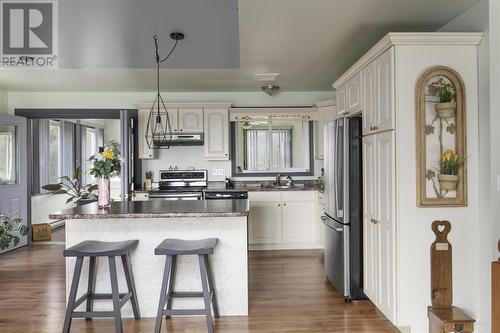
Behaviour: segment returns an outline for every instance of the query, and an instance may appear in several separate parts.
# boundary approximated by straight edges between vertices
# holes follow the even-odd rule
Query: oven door
[[[202,194],[201,192],[195,193],[197,192],[184,193],[178,192],[180,193],[150,193],[149,198],[151,200],[202,200]]]

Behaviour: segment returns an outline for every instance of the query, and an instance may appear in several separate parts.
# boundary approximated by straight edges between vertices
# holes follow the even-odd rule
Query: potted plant
[[[0,217],[0,250],[3,250],[9,247],[13,243],[14,247],[20,242],[20,238],[16,233],[22,236],[26,236],[29,231],[29,227],[22,224],[21,218],[2,214]]]
[[[111,141],[101,148],[100,148],[98,153],[89,158],[94,164],[90,170],[90,174],[98,178],[98,203],[100,208],[105,208],[109,207],[110,201],[110,178],[120,173],[122,160],[119,149],[119,144],[115,141]]]
[[[96,196],[94,192],[97,188],[97,184],[93,184],[85,186],[81,186],[80,180],[81,174],[81,168],[77,167],[74,174],[72,178],[70,178],[67,176],[59,177],[61,180],[61,182],[54,184],[49,184],[42,186],[43,189],[48,191],[53,194],[64,194],[70,196],[66,201],[67,204],[73,202],[78,205],[84,204],[87,202],[95,200]]]
[[[455,95],[455,91],[454,87],[452,83],[448,82],[441,78],[436,82],[432,84],[438,96],[440,101],[435,106],[437,117],[441,119],[445,119],[454,117],[455,112],[456,108],[456,102],[454,99]]]
[[[440,187],[440,189],[445,191],[456,190],[459,180],[458,172],[461,165],[463,161],[458,154],[455,153],[451,150],[446,150],[442,155],[439,165],[440,169],[440,173],[438,176],[438,180]]]

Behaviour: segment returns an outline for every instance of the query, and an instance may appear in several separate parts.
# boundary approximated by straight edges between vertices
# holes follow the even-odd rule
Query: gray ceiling
[[[74,33],[60,32],[61,57],[67,54],[69,59],[61,59],[61,67],[85,67],[86,69],[32,70],[0,69],[0,90],[23,91],[153,91],[155,87],[155,71],[151,69],[153,50],[152,33],[155,29],[161,32],[161,47],[164,52],[169,49],[168,32],[178,29],[186,33],[186,39],[162,70],[161,83],[163,91],[258,91],[262,85],[251,78],[253,73],[281,73],[277,81],[284,91],[318,91],[331,90],[331,83],[388,31],[434,31],[474,5],[477,0],[238,0],[238,10],[234,0],[163,0],[158,11],[150,0],[64,0],[60,2],[62,12],[73,12],[60,20],[72,20],[75,38],[71,38]],[[87,9],[94,6],[100,10]],[[168,70],[167,65],[175,67]]]
[[[237,0],[83,0],[64,0],[59,2],[59,68],[155,68],[153,35],[158,35],[159,39],[161,56],[166,56],[174,43],[169,37],[170,32],[179,31],[184,33],[186,38],[181,41],[170,59],[161,66],[167,68],[239,68],[239,33]]]

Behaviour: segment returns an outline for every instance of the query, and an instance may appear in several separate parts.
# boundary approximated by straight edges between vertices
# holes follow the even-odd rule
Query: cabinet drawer
[[[315,191],[283,191],[282,194],[282,201],[286,202],[289,201],[315,201]]]
[[[248,192],[248,195],[251,205],[252,201],[281,201],[281,192],[277,191],[257,192],[259,191],[255,192]]]

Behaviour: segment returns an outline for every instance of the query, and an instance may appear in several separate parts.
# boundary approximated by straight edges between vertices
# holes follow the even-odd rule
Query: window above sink
[[[277,117],[267,116],[265,117],[244,117],[231,123],[232,137],[232,176],[237,177],[254,177],[275,175],[277,173],[282,173],[294,175],[313,175],[312,123],[309,119],[305,120],[300,117]]]

